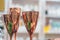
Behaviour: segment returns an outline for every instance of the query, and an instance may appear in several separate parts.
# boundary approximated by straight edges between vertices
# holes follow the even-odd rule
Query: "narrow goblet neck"
[[[16,31],[13,35],[14,36],[14,40],[16,40],[16,35],[17,37],[16,33],[17,35]]]
[[[32,40],[32,35],[33,37],[32,33],[30,36],[30,40]]]
[[[10,35],[10,40],[12,40],[12,35]]]

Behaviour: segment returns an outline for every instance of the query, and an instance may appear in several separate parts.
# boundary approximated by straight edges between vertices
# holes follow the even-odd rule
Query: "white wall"
[[[49,1],[55,1],[60,2],[60,0],[46,0]]]
[[[29,4],[26,4],[26,5],[12,4],[12,0],[5,0],[5,10],[3,12],[0,12],[1,14],[6,14],[8,12],[8,10],[10,7],[19,7],[19,8],[22,8],[22,10],[26,10],[30,8],[38,11],[38,5],[29,5]],[[28,8],[28,7],[30,7]]]

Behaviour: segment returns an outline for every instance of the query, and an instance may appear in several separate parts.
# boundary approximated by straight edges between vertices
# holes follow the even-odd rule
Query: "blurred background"
[[[29,36],[24,24],[22,17],[22,12],[25,11],[32,11],[30,10],[34,11],[32,10],[37,11],[39,12],[39,16],[37,26],[34,32],[33,40],[60,40],[60,0],[0,0],[0,6],[1,4],[0,10],[0,40],[8,40],[9,39],[8,34],[5,28],[2,17],[1,16],[4,14],[8,14],[9,12],[9,8],[13,8],[16,7],[21,8],[21,15],[20,19],[18,32],[17,35],[17,40],[29,40]]]

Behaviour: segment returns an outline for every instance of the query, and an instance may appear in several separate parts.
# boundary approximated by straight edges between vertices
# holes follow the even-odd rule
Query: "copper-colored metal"
[[[18,29],[19,25],[19,21],[21,9],[19,8],[10,8],[10,10],[9,14],[2,15],[4,16],[4,21],[6,26],[7,32],[8,30],[8,23],[11,22],[12,24],[12,33],[8,35],[10,35],[10,40],[13,40],[11,39],[13,34],[15,34],[14,37],[15,40],[16,40],[16,33]],[[9,32],[8,31],[8,33],[9,33]]]
[[[22,12],[22,16],[24,21],[25,26],[30,36],[30,40],[32,40],[32,36],[37,24],[38,17],[39,13],[36,11],[24,11],[26,12]],[[31,23],[30,28],[29,30],[28,26],[28,22],[30,22]]]
[[[16,40],[16,34],[18,33],[14,33],[14,40]]]

